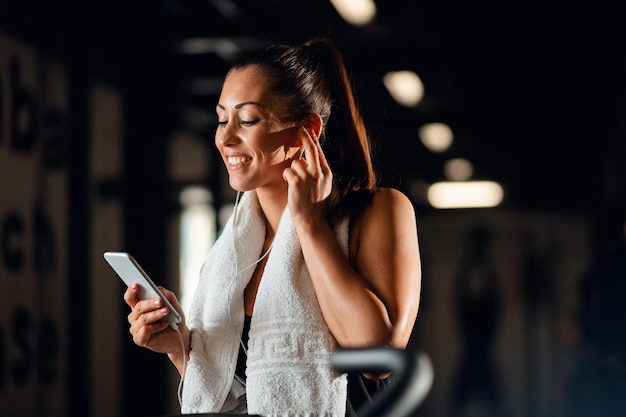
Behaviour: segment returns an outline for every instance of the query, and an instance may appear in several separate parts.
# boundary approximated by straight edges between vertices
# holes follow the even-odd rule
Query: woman
[[[342,57],[331,41],[322,37],[297,46],[272,44],[247,53],[236,61],[226,77],[216,109],[219,123],[214,139],[229,174],[230,185],[239,192],[235,210],[204,264],[188,317],[178,326],[178,333],[161,320],[168,311],[156,300],[139,300],[133,286],[124,295],[132,310],[128,317],[135,344],[166,353],[183,377],[182,413],[245,412],[266,416],[341,416],[352,413],[359,395],[366,394],[365,386],[385,376],[367,375],[351,383],[348,396],[347,377],[331,369],[330,354],[339,347],[371,347],[387,345],[403,349],[407,344],[418,312],[421,272],[415,212],[407,196],[392,188],[378,188],[366,129],[357,108]],[[175,294],[162,289],[182,315]]]

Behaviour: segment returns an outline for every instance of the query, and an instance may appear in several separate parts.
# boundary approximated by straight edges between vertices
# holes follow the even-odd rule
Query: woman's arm
[[[328,222],[320,216],[300,216],[296,225],[303,252],[326,323],[341,346],[346,347],[361,347],[387,345],[404,348],[408,342],[416,317],[419,305],[421,285],[421,269],[416,220],[412,204],[404,194],[395,189],[382,189],[375,194],[371,203],[355,223],[351,235],[351,263],[344,255]]]
[[[416,317],[419,305],[421,285],[421,266],[415,213],[410,200],[397,189],[384,189],[377,191],[371,202],[364,210],[359,219],[354,219],[350,242],[350,258],[346,258],[326,217],[326,200],[330,194],[333,175],[318,139],[303,127],[301,138],[307,156],[305,160],[297,159],[282,174],[288,185],[288,205],[324,318],[334,336],[342,347],[362,347],[386,345],[404,348],[408,342]]]

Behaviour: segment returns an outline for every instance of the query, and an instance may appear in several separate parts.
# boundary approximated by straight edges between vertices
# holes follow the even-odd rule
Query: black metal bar
[[[417,410],[430,390],[433,378],[433,371],[431,362],[428,356],[421,352],[412,352],[390,347],[381,347],[379,348],[352,348],[340,349],[332,353],[331,360],[334,368],[341,372],[352,373],[380,373],[391,372],[391,387],[376,394],[372,402],[356,410],[359,417],[410,417]]]

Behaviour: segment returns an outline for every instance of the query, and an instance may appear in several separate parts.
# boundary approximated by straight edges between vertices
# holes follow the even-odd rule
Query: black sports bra
[[[240,345],[236,367],[235,374],[239,377],[245,381],[246,377],[245,371],[246,369],[246,351],[248,347],[249,333],[250,328],[251,316],[246,315],[245,318],[244,325],[242,333],[242,344]]]

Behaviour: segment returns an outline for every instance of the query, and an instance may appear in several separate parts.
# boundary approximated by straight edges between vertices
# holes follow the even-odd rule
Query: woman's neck
[[[281,217],[287,204],[287,191],[286,187],[284,192],[277,192],[274,190],[270,191],[261,189],[257,189],[257,195],[259,203],[267,224],[267,236],[273,236],[278,226]]]

